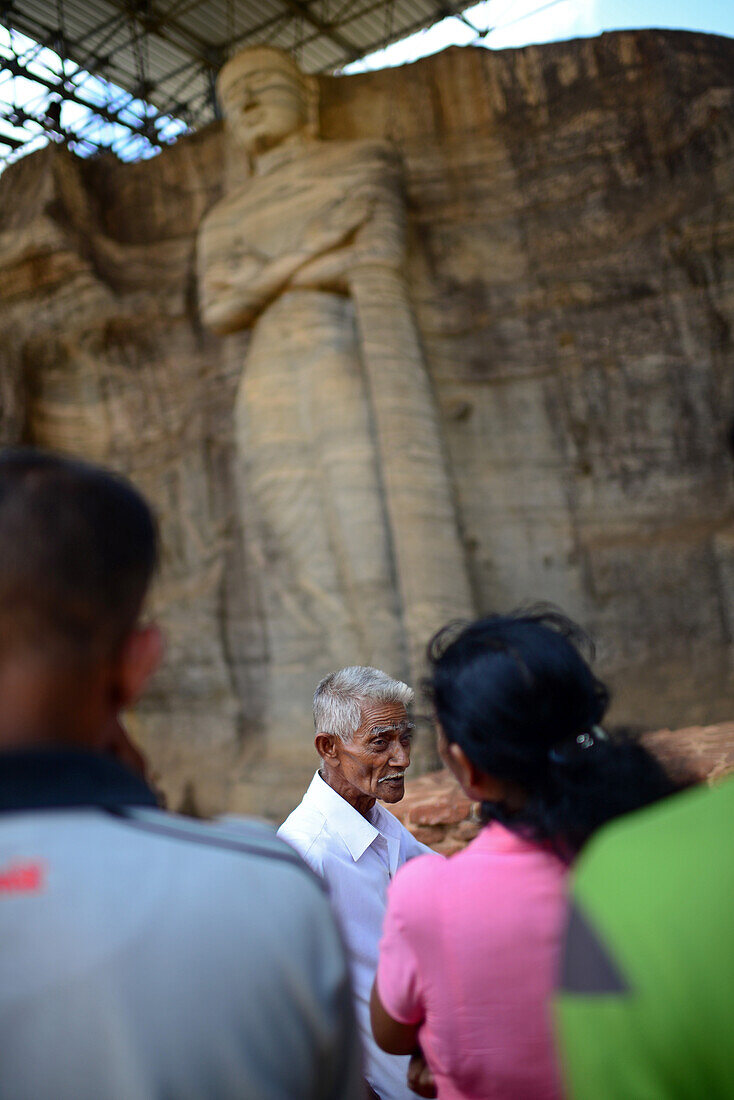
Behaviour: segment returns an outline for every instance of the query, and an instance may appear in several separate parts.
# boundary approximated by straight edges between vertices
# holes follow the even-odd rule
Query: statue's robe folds
[[[354,234],[342,247],[319,252],[311,240],[331,223],[362,223],[396,186],[391,158],[382,144],[364,143],[313,144],[304,155],[247,184],[215,207],[204,222],[200,272],[206,295],[219,307],[240,297],[252,314],[251,335],[234,409],[240,501],[259,561],[270,664],[267,708],[271,719],[270,749],[276,751],[279,731],[287,741],[289,730],[302,724],[302,713],[319,677],[339,666],[367,662],[402,673],[406,662],[378,456],[353,301],[349,294],[344,259]],[[257,299],[249,292],[259,270],[294,251],[303,253],[294,277]],[[398,264],[400,242],[389,243]],[[249,285],[243,280],[248,264],[254,275]]]

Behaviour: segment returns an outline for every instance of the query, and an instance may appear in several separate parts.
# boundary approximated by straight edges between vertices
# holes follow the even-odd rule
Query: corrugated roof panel
[[[342,52],[338,46],[323,38],[320,37],[303,48],[300,60],[303,70],[311,73],[320,72],[334,64],[332,60],[334,56],[340,57]]]
[[[291,22],[295,21],[293,13],[281,0],[261,0],[263,2],[244,11],[237,9],[233,38],[236,43],[244,37],[260,33],[267,34],[274,20],[284,18]]]
[[[144,38],[155,75],[160,76],[160,64],[171,64],[171,51],[180,51],[181,60],[188,57],[203,64],[208,59],[215,60],[217,52],[226,50],[230,36],[239,41],[244,39],[271,38],[275,29],[279,42],[297,43],[306,28],[309,36],[315,29],[307,16],[293,12],[286,0],[261,0],[231,5],[229,0],[202,0],[197,5],[172,12],[169,20],[162,11],[159,21],[147,26]],[[340,3],[336,0],[319,4],[312,1],[306,10],[314,16],[315,22],[335,20],[337,36],[349,39],[359,51],[368,52],[382,42],[391,29],[394,34],[423,20],[429,22],[439,17],[435,4],[417,0],[386,0],[369,19],[364,18],[365,3]],[[69,39],[94,49],[117,20],[123,24],[111,40],[119,52],[123,40],[141,25],[125,19],[125,14],[107,0],[65,0],[63,11],[66,33]],[[48,29],[54,29],[56,20],[45,0],[24,0],[20,8],[25,15]],[[346,56],[334,57],[333,40],[325,34],[322,46],[328,45],[328,58],[335,63],[346,60]],[[134,83],[137,75],[128,55],[125,66],[128,84]],[[284,33],[275,22],[280,16],[287,20],[288,30]],[[165,61],[158,62],[156,46],[168,54]],[[122,68],[120,58],[116,56],[113,62],[115,70]],[[327,55],[317,58],[324,64]],[[311,50],[310,59],[318,55]]]
[[[183,15],[177,17],[177,22],[205,41],[212,43],[224,43],[232,32],[234,21],[230,16],[234,16],[234,5],[229,11],[226,4],[211,1],[199,4],[189,10],[185,10]],[[266,5],[266,0],[257,8]]]
[[[321,73],[327,73],[331,72],[342,64],[342,55],[339,48],[328,43],[323,43],[323,47],[319,49],[318,54],[319,58],[318,62],[309,66],[309,71]]]
[[[212,118],[211,76],[223,58],[245,45],[266,42],[294,52],[307,72],[332,71],[357,56],[369,53],[395,38],[435,22],[442,15],[435,0],[303,0],[304,11],[296,11],[291,0],[149,0],[145,20],[137,19],[126,10],[127,0],[65,0],[59,9],[48,0],[17,0],[12,10],[16,28],[39,41],[52,44],[62,30],[72,61],[127,90],[130,94],[139,95],[141,78],[150,83],[146,98],[163,113],[175,113],[177,105],[187,104],[193,121],[204,122]],[[59,12],[63,17],[63,27],[58,28]]]
[[[428,24],[434,22],[443,17],[447,5],[443,5],[444,11],[440,10],[442,6],[434,0],[400,0],[400,25],[404,27],[412,26],[420,22]]]

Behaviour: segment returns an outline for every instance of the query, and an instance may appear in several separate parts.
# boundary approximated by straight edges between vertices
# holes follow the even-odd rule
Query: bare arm
[[[413,1053],[418,1045],[418,1033],[420,1025],[402,1024],[392,1018],[385,1009],[380,999],[376,981],[372,988],[370,1003],[371,1024],[373,1035],[378,1046],[387,1053],[398,1055],[408,1055]]]
[[[432,1099],[437,1096],[435,1081],[432,1073],[424,1057],[417,1038],[420,1025],[408,1025],[400,1023],[390,1016],[382,1004],[375,981],[372,988],[370,1004],[371,1024],[374,1038],[380,1048],[390,1054],[411,1056],[407,1078],[408,1087],[419,1096]]]

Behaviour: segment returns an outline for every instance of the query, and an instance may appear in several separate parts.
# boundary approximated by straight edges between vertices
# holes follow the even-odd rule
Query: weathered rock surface
[[[716,782],[734,772],[734,721],[705,727],[696,726],[678,730],[666,729],[645,734],[642,739],[644,744],[661,759],[672,774],[686,776],[698,781]]]
[[[404,69],[320,81],[322,140],[392,141],[401,158],[407,205],[407,286],[433,391],[477,609],[505,609],[527,599],[551,599],[598,637],[600,668],[615,688],[614,721],[652,728],[710,724],[731,716],[734,704],[734,482],[727,440],[734,415],[734,88],[734,42],[709,36],[650,30],[504,52],[453,49]],[[313,766],[308,698],[290,739],[268,749],[270,651],[261,577],[289,584],[276,555],[262,557],[247,515],[235,506],[234,405],[250,334],[215,337],[200,323],[195,246],[200,222],[240,171],[218,125],[175,145],[153,161],[130,166],[107,159],[84,163],[53,147],[17,164],[0,177],[0,432],[4,441],[25,440],[78,453],[122,468],[146,491],[160,512],[165,560],[153,604],[169,633],[170,660],[134,721],[175,806],[258,810],[277,818],[295,804]],[[313,681],[326,671],[314,658]]]

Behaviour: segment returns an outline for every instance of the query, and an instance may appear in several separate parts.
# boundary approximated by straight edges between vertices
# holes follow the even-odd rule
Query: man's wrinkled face
[[[362,708],[360,725],[349,742],[336,741],[336,751],[343,779],[357,794],[395,804],[404,797],[404,774],[409,765],[413,725],[409,720],[405,706],[399,703],[365,703]]]
[[[255,154],[271,148],[305,125],[307,113],[303,86],[297,76],[276,65],[270,66],[260,61],[243,71],[227,88],[222,95],[222,106],[229,125],[239,143],[249,152]]]

